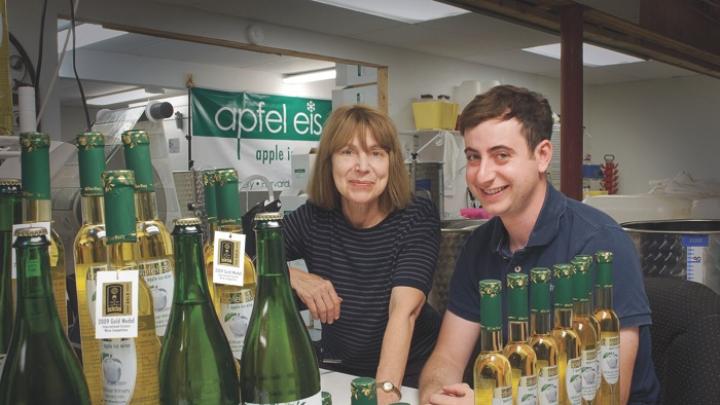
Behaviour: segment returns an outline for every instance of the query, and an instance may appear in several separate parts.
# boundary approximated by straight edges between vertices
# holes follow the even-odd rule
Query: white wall
[[[654,80],[589,87],[585,95],[585,131],[591,135],[584,138],[585,151],[592,154],[594,163],[601,163],[603,154],[613,153],[619,165],[621,194],[641,193],[649,190],[648,181],[672,177],[681,170],[686,170],[697,178],[720,178],[720,160],[717,155],[720,150],[720,80],[704,76],[691,76],[671,79]]]

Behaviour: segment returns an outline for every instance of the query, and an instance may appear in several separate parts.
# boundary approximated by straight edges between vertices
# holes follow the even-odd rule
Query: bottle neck
[[[554,327],[557,328],[568,329],[572,328],[572,320],[573,312],[571,307],[556,307],[554,310]]]
[[[597,309],[613,309],[613,288],[608,286],[596,286],[595,292],[595,296],[596,300],[595,307]]]
[[[549,311],[536,311],[532,310],[530,314],[530,327],[532,335],[545,335],[549,334],[551,327],[550,319],[551,319]]]
[[[585,318],[590,316],[592,310],[590,301],[586,299],[574,301],[573,306],[573,313],[575,317]]]
[[[502,330],[498,328],[498,329],[489,330],[481,326],[480,341],[480,352],[483,353],[496,352],[500,352],[502,348]]]
[[[528,321],[511,321],[508,323],[509,335],[509,342],[528,342]]]
[[[83,224],[91,225],[104,224],[105,220],[104,207],[104,196],[82,196],[81,204]]]
[[[17,284],[18,298],[18,311],[21,316],[26,315],[22,312],[27,308],[23,304],[23,300],[28,299],[34,300],[41,299],[46,299],[49,304],[54,308],[53,294],[50,280],[49,265],[48,244],[41,246],[29,246],[17,249],[18,261]]]
[[[52,220],[52,207],[51,200],[46,200],[30,199],[24,198],[22,204],[23,222],[27,223],[36,222],[47,222]]]
[[[282,233],[280,228],[266,228],[256,230],[257,271],[259,276],[274,276],[281,275],[287,278],[287,273]]]
[[[202,237],[201,233],[174,235],[175,249],[175,269],[176,273],[174,297],[175,303],[186,304],[199,304],[208,302],[209,290],[203,268],[204,264],[203,260]]]
[[[139,249],[136,242],[120,242],[118,243],[107,244],[107,260],[108,270],[114,270],[133,269],[137,267],[135,265],[139,257]]]
[[[158,219],[158,215],[156,193],[153,191],[135,191],[135,204],[137,221],[146,221]]]

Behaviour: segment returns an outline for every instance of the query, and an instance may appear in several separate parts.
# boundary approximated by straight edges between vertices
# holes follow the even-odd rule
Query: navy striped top
[[[309,271],[331,281],[337,293],[342,299],[340,318],[332,324],[322,324],[322,357],[341,360],[342,364],[334,368],[354,374],[374,376],[377,369],[383,337],[388,319],[389,302],[392,288],[396,286],[408,286],[420,290],[427,296],[431,288],[437,259],[440,239],[440,225],[437,211],[432,202],[423,198],[415,198],[407,208],[392,213],[377,225],[366,229],[355,229],[345,218],[340,210],[324,210],[308,202],[285,217],[283,229],[285,240],[287,260],[305,259]],[[406,373],[419,371],[432,350],[436,339],[440,321],[438,313],[426,303],[416,322]]]

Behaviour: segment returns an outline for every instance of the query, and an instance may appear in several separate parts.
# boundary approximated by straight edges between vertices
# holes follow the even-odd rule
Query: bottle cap
[[[487,330],[491,331],[500,329],[502,325],[502,316],[501,297],[502,285],[500,281],[501,280],[489,279],[479,281],[480,305],[480,309],[481,325]]]
[[[48,134],[36,132],[28,132],[20,134],[22,185],[24,198],[34,200],[47,200],[51,199],[50,173],[49,164],[49,152],[50,138]]]
[[[134,242],[137,240],[134,196],[134,190],[135,180],[133,171],[129,170],[112,170],[103,172],[102,176],[104,185],[104,204],[106,215],[105,222],[107,239],[107,243],[111,244],[125,242]]]
[[[26,132],[20,134],[20,144],[22,150],[30,152],[37,149],[45,148],[49,148],[50,144],[50,138],[48,134],[39,132]]]
[[[0,195],[16,196],[20,194],[22,190],[21,183],[19,179],[9,178],[0,178]]]
[[[283,214],[279,212],[262,212],[264,213],[259,213],[255,215],[254,220],[255,222],[266,221],[281,221],[283,218]]]
[[[508,303],[508,321],[528,321],[528,298],[527,294],[528,276],[523,273],[511,273],[507,275]]]
[[[176,219],[173,221],[175,226],[195,226],[202,225],[202,220],[196,217],[187,217],[185,218],[180,218]]]
[[[608,251],[600,251],[595,254],[596,259],[598,263],[612,263],[613,259],[613,253]]]
[[[46,228],[42,227],[32,227],[28,228],[22,228],[15,231],[15,237],[31,237],[46,236],[47,232]]]
[[[549,269],[545,268],[534,268],[530,270],[530,279],[531,283],[530,286],[531,308],[533,311],[542,312],[550,312],[550,294],[549,285],[551,278],[551,273]]]
[[[135,190],[142,192],[150,192],[154,191],[154,178],[149,147],[149,138],[146,132],[141,130],[125,131],[122,135],[122,141],[124,145],[124,155],[126,168],[135,172]]]
[[[595,282],[596,286],[605,287],[613,287],[613,277],[612,268],[613,256],[612,252],[606,251],[600,251],[595,254],[597,263],[596,270],[596,277]]]
[[[76,145],[78,149],[78,159],[80,179],[81,193],[84,196],[103,196],[103,190],[102,173],[105,169],[104,138],[102,134],[98,132],[86,132],[76,136]]]
[[[369,377],[359,377],[351,380],[351,405],[375,405],[377,401],[376,383],[374,379]]]
[[[574,272],[573,266],[569,264],[563,263],[561,264],[557,264],[553,266],[554,280],[554,299],[556,308],[572,308],[572,283],[571,278]]]
[[[322,391],[321,395],[322,399],[322,405],[332,405],[332,397],[330,393],[326,391]]]

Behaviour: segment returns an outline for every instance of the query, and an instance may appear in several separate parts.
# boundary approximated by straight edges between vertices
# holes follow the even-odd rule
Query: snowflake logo
[[[307,110],[312,113],[313,112],[315,111],[315,103],[312,101],[308,101],[306,105]]]

